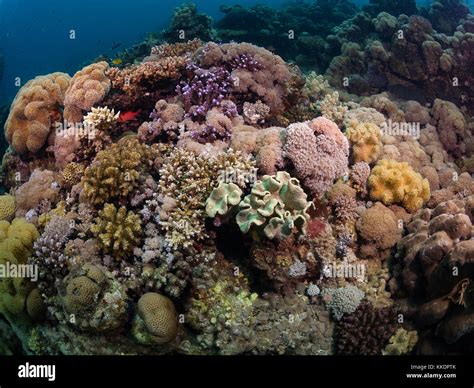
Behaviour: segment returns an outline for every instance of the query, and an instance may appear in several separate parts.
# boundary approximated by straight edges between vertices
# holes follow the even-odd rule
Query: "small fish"
[[[131,111],[120,113],[119,118],[119,122],[125,122],[137,120],[137,116],[141,113],[141,109],[139,109],[139,110],[135,112]]]
[[[120,58],[116,58],[112,60],[112,64],[115,65],[121,65],[123,62],[124,61]]]
[[[115,45],[114,43],[111,49],[111,50],[115,50],[117,48],[121,46],[121,43],[116,43]]]

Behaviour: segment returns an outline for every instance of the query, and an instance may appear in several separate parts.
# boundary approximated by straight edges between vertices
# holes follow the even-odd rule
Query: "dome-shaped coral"
[[[5,124],[5,136],[15,151],[21,154],[28,152],[36,153],[41,149],[46,142],[51,132],[54,122],[62,121],[59,109],[63,104],[65,93],[69,85],[70,77],[64,73],[53,73],[49,75],[37,77],[27,82],[19,91],[12,104],[8,118]]]
[[[296,178],[292,178],[287,172],[280,171],[274,176],[265,176],[254,185],[250,194],[246,196],[239,206],[240,210],[237,216],[237,223],[243,233],[247,233],[252,230],[255,238],[255,233],[262,232],[266,237],[271,239],[276,237],[281,238],[289,236],[295,227],[301,233],[306,233],[306,226],[309,216],[306,212],[311,205],[311,203],[307,201],[307,197]]]
[[[175,339],[178,331],[178,317],[173,302],[168,298],[159,294],[150,292],[145,294],[139,299],[137,307],[137,314],[134,320],[132,331],[136,339],[140,342],[146,344],[163,344],[168,343]]]
[[[370,123],[360,123],[355,127],[349,128],[346,133],[347,136],[352,146],[353,159],[355,163],[361,162],[372,163],[376,161],[380,154],[382,143],[382,133],[380,129],[376,124]]]
[[[0,220],[3,220],[10,221],[14,218],[16,210],[16,202],[15,197],[11,195],[6,194],[1,196],[0,197]]]
[[[428,180],[423,178],[420,174],[415,172],[408,163],[404,162],[399,163],[393,160],[382,159],[373,169],[369,178],[370,195],[372,199],[381,201],[386,205],[390,205],[400,203],[404,208],[410,212],[414,212],[421,208],[430,198],[430,188]]]

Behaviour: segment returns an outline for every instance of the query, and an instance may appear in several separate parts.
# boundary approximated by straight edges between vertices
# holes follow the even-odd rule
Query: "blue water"
[[[15,85],[16,76],[20,78],[22,84],[37,75],[45,74],[55,71],[61,71],[73,74],[85,61],[93,59],[102,54],[114,54],[110,47],[121,42],[119,51],[142,39],[150,32],[159,32],[165,27],[171,16],[175,7],[186,3],[181,0],[51,0],[0,0],[0,49],[6,59],[4,77],[0,82],[0,103],[13,97],[18,89]],[[222,15],[219,11],[219,4],[229,4],[253,5],[257,3],[275,6],[281,5],[285,0],[194,0],[199,10],[217,19]],[[75,30],[76,36],[75,41],[69,38],[69,30]],[[369,1],[358,0],[353,2],[361,6]],[[423,0],[419,3],[424,3],[430,0]]]

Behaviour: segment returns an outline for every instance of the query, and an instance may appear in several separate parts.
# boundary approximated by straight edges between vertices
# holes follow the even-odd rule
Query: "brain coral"
[[[138,179],[142,170],[151,164],[153,160],[153,152],[151,148],[138,142],[138,140],[132,138],[122,140],[99,152],[96,157],[92,165],[87,168],[82,179],[83,187],[83,194],[88,201],[95,205],[101,205],[113,199],[122,199],[127,197],[138,184]]]
[[[142,295],[138,302],[137,309],[138,314],[135,316],[132,331],[136,339],[140,342],[146,344],[164,344],[170,342],[176,338],[178,331],[178,319],[174,304],[170,299],[159,294],[150,292]]]
[[[371,163],[375,162],[380,155],[382,143],[382,133],[379,127],[372,123],[360,123],[355,127],[349,128],[346,133],[347,136],[352,146],[353,157],[354,163],[362,162]]]
[[[393,160],[384,159],[379,161],[373,169],[369,178],[370,195],[372,199],[382,201],[384,204],[389,205],[400,203],[404,208],[410,212],[414,212],[421,208],[430,198],[430,187],[427,179],[423,179],[421,175],[413,170],[408,163],[404,162],[399,163]]]
[[[15,197],[11,195],[6,194],[1,196],[0,197],[0,220],[3,220],[10,221],[14,218],[16,210],[16,202]]]
[[[61,120],[60,108],[63,104],[65,96],[65,92],[69,85],[70,77],[64,73],[55,73],[45,76],[40,76],[27,82],[20,90],[12,103],[10,112],[5,125],[5,136],[15,151],[21,154],[25,153],[29,151],[35,153],[39,151],[47,141],[54,123]]]
[[[135,214],[131,211],[127,212],[127,207],[120,207],[118,210],[113,204],[106,204],[103,209],[99,212],[99,216],[95,219],[95,223],[91,227],[91,232],[98,237],[105,252],[112,254],[115,259],[119,260],[131,254],[140,241],[142,231],[141,226],[141,220],[139,215]]]
[[[15,265],[19,265],[26,264],[28,259],[31,254],[34,241],[39,237],[38,232],[33,224],[28,223],[25,219],[17,218],[10,223],[6,221],[0,221],[0,262],[4,267],[8,263]],[[0,312],[10,319],[11,319],[25,312],[25,305],[27,296],[34,287],[28,278],[22,277],[3,277],[0,281]]]
[[[260,180],[256,182],[252,189],[250,194],[246,196],[239,206],[240,210],[236,217],[237,223],[243,233],[248,233],[250,230],[255,238],[257,232],[262,232],[269,239],[289,237],[295,227],[301,233],[306,233],[306,225],[310,217],[306,212],[311,205],[307,200],[307,195],[300,186],[299,182],[296,178],[292,178],[287,172],[281,171],[274,176],[265,176]]]
[[[319,118],[311,122],[291,124],[286,131],[286,143],[284,149],[287,157],[292,161],[296,171],[297,176],[315,197],[319,198],[323,196],[336,179],[344,175],[348,172],[348,156],[349,150],[348,141],[335,124],[327,119],[323,118]]]
[[[362,257],[373,258],[385,258],[387,251],[394,246],[401,237],[402,228],[399,228],[398,221],[393,211],[383,205],[378,201],[374,206],[364,211],[356,224],[357,231],[361,240],[360,253]]]
[[[70,84],[66,91],[64,101],[65,110],[64,111],[64,117],[67,121],[75,123],[82,121],[83,115],[83,111],[88,111],[96,104],[101,102],[109,91],[111,87],[111,82],[105,73],[109,67],[108,62],[98,62],[85,67],[76,73],[71,80]]]

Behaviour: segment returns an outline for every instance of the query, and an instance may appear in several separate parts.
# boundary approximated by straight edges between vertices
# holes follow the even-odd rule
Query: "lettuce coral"
[[[65,97],[65,92],[69,85],[70,77],[64,73],[53,73],[49,75],[37,77],[29,81],[20,89],[11,106],[10,113],[5,124],[5,135],[14,150],[21,154],[28,152],[36,153],[44,146],[47,141],[54,123],[61,121],[61,117],[60,108],[62,107]]]
[[[106,204],[99,214],[91,228],[91,232],[100,240],[103,250],[107,253],[111,254],[116,260],[120,260],[132,254],[134,248],[139,244],[142,232],[141,225],[141,217],[131,211],[127,211],[127,207],[120,207],[118,210],[113,204]]]
[[[215,217],[216,214],[223,215],[227,214],[232,207],[237,205],[240,203],[243,192],[237,185],[233,183],[229,183],[221,182],[218,187],[213,190],[210,195],[206,201],[206,212],[209,217]]]
[[[382,201],[384,204],[389,205],[400,203],[404,208],[410,212],[414,212],[421,208],[430,198],[430,188],[428,180],[423,178],[420,174],[415,172],[408,163],[404,162],[400,163],[393,160],[384,159],[379,161],[373,169],[369,178],[370,195],[372,199]]]
[[[111,81],[105,74],[109,66],[107,62],[102,61],[88,65],[74,75],[65,94],[64,103],[64,118],[71,123],[77,123],[82,121],[83,115],[83,111],[88,111],[96,104],[100,103],[109,91],[111,87]]]
[[[307,201],[307,195],[300,186],[299,182],[296,178],[292,178],[287,172],[281,171],[273,176],[265,176],[252,187],[251,194],[247,195],[239,205],[240,210],[236,217],[237,223],[244,234],[250,232],[255,239],[259,233],[263,233],[268,239],[279,238],[289,237],[295,228],[300,233],[306,233],[306,225],[309,219],[307,211],[310,207],[311,203]]]

